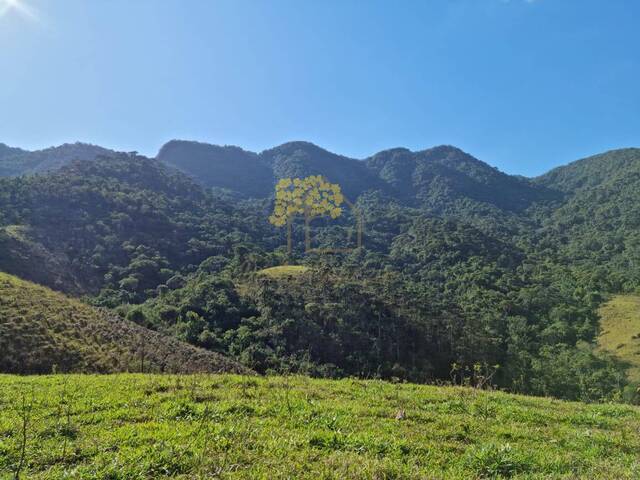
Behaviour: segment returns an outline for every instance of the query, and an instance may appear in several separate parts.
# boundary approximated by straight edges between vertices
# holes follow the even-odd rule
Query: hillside
[[[251,378],[227,375],[179,377],[148,375],[34,377],[0,376],[0,429],[3,441],[0,451],[0,477],[14,473],[20,459],[22,398],[30,407],[23,474],[29,479],[98,478],[150,478],[391,479],[429,479],[464,480],[477,478],[558,479],[638,479],[640,409],[616,405],[588,405],[454,387],[438,387],[355,380],[328,381],[296,377]]]
[[[366,191],[377,191],[391,196],[403,204],[443,209],[456,200],[471,200],[509,211],[520,211],[534,202],[555,197],[552,191],[517,177],[505,174],[455,147],[443,146],[417,152],[400,148],[380,152],[362,161],[332,153],[309,142],[290,142],[257,154],[228,146],[223,147],[193,142],[174,140],[161,147],[157,159],[190,175],[206,186],[226,188],[251,197],[271,195],[276,179],[290,177],[303,177],[320,174],[341,185],[345,193],[354,200]]]
[[[66,144],[41,150],[29,151],[9,147],[0,143],[0,176],[17,176],[26,174],[39,173],[56,170],[76,160],[94,160],[99,157],[107,157],[114,156],[116,152],[99,146],[77,142],[73,144]]]
[[[554,197],[552,192],[539,188],[522,178],[505,174],[457,148],[450,146],[441,146],[418,152],[412,152],[406,149],[395,149],[381,152],[365,160],[368,167],[393,188],[396,196],[417,205],[445,208],[451,205],[455,200],[467,199],[492,205],[507,211],[520,211],[535,202]]]
[[[243,372],[248,371],[234,362],[218,354],[201,350],[120,319],[106,311],[93,308],[37,285],[0,273],[0,372],[10,373],[99,372],[103,373],[129,371],[164,372]]]
[[[205,143],[173,140],[163,145],[157,155],[157,160],[183,171],[202,185],[228,189],[250,196],[265,197],[271,195],[274,183],[273,173],[269,167],[262,162],[257,154],[243,150],[239,147],[210,145]]]
[[[601,330],[598,340],[599,347],[609,352],[627,364],[629,368],[628,375],[632,382],[640,382],[640,297],[634,296],[616,296],[601,307],[599,311],[601,318]]]
[[[615,179],[629,175],[637,175],[640,165],[640,149],[635,148],[613,150],[576,161],[564,166],[558,167],[543,175],[534,179],[536,183],[568,193],[599,187]]]
[[[241,243],[250,232],[263,232],[269,227],[268,223],[253,220],[261,213],[243,211],[231,202],[213,197],[186,176],[155,161],[143,157],[122,154],[93,161],[74,162],[50,174],[14,179],[0,179],[0,244],[7,247],[0,254],[0,266],[3,270],[69,293],[98,293],[102,288],[123,290],[118,300],[140,301],[148,296],[187,265],[198,264],[207,258],[222,253],[230,243]],[[47,262],[33,261],[40,258],[48,258]]]
[[[622,149],[608,152],[588,158],[554,170],[535,180],[539,184],[565,192],[565,198],[560,202],[537,206],[534,214],[542,224],[540,243],[555,246],[562,261],[571,264],[584,277],[584,281],[603,291],[633,293],[640,284],[640,206],[640,149]]]
[[[246,161],[257,162],[274,177],[320,172],[341,177],[364,221],[364,247],[334,255],[304,254],[305,222],[301,215],[292,220],[292,254],[287,253],[287,228],[276,228],[267,221],[273,209],[272,197],[254,198],[246,192],[228,193],[197,182],[204,174],[186,174],[160,161],[133,154],[119,154],[90,161],[74,161],[54,172],[0,180],[0,270],[76,295],[82,295],[89,304],[112,309],[117,315],[199,347],[231,356],[259,373],[294,372],[326,377],[356,376],[426,382],[475,377],[478,370],[491,372],[494,384],[509,391],[587,401],[623,400],[637,402],[636,388],[625,379],[623,365],[597,347],[598,308],[609,295],[640,289],[640,242],[638,226],[640,179],[630,171],[624,176],[603,176],[602,183],[573,191],[504,174],[452,146],[419,152],[397,149],[364,161],[345,158],[305,142],[293,142],[259,154],[198,144],[175,142],[173,153],[201,149],[193,162],[203,168],[220,160],[227,168],[248,171]],[[337,220],[316,219],[309,225],[314,247],[341,247],[354,235],[353,213],[348,211]],[[262,275],[257,272],[281,273],[283,266],[308,271],[305,275]]]

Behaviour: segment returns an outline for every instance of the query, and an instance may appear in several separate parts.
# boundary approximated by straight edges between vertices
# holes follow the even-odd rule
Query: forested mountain
[[[269,167],[263,163],[258,155],[232,146],[217,146],[203,143],[173,140],[167,143],[161,148],[157,156],[158,160],[186,173],[203,185],[227,189],[249,196],[262,197],[270,195],[273,189],[274,182],[273,173]]]
[[[6,158],[17,155],[27,153],[26,151],[19,148],[11,147],[3,143],[0,143],[0,161],[4,160]]]
[[[76,143],[72,144],[66,144],[41,150],[33,151],[28,151],[0,144],[0,177],[5,176],[16,176],[31,173],[45,172],[55,170],[75,160],[93,160],[100,156],[111,156],[115,154],[113,151],[99,146],[82,143]]]
[[[292,177],[304,177],[320,174],[332,182],[340,184],[348,196],[354,199],[366,191],[378,191],[391,196],[405,205],[445,209],[457,200],[470,200],[487,204],[509,211],[521,211],[535,201],[553,197],[552,191],[521,178],[505,174],[454,147],[442,146],[418,152],[400,148],[383,151],[363,160],[357,160],[332,153],[308,142],[291,142],[256,154],[234,147],[212,145],[174,140],[164,145],[157,156],[158,160],[178,168],[206,186],[226,188],[249,197],[269,196],[277,179]]]
[[[53,277],[70,279],[50,286],[71,292],[96,293],[102,288],[121,289],[123,302],[143,298],[178,271],[197,265],[206,258],[227,252],[246,241],[249,230],[254,236],[268,227],[261,222],[253,219],[261,213],[244,211],[224,200],[213,197],[182,174],[150,159],[129,154],[119,154],[91,162],[74,162],[49,175],[36,175],[10,179],[0,179],[0,241],[10,250],[0,257],[0,269],[35,280],[44,274],[41,261],[30,268],[29,258],[50,257],[63,269],[59,272],[52,272]]]
[[[564,192],[573,193],[577,191],[600,187],[609,182],[613,179],[628,175],[638,176],[640,169],[640,148],[628,148],[624,149],[614,150],[577,161],[565,166],[558,167],[543,175],[534,179],[534,182]]]
[[[521,178],[505,174],[455,147],[443,146],[414,153],[405,149],[395,149],[381,152],[367,159],[365,164],[382,179],[393,187],[396,196],[412,204],[441,209],[446,209],[453,201],[465,198],[492,205],[507,211],[520,211],[535,202],[552,196],[552,192],[540,188]]]
[[[489,376],[497,385],[514,391],[586,400],[634,398],[634,387],[625,387],[624,366],[593,348],[598,329],[597,309],[609,294],[639,290],[640,151],[631,149],[596,156],[532,180],[505,174],[453,147],[438,147],[420,152],[394,148],[361,161],[342,157],[305,142],[292,142],[258,154],[236,148],[175,141],[164,146],[156,160],[132,154],[117,154],[71,162],[50,173],[0,179],[0,269],[85,298],[87,302],[114,310],[121,317],[213,351],[229,355],[258,371],[295,371],[324,376],[352,375],[427,381],[440,380],[473,381]],[[365,219],[364,247],[336,255],[303,254],[303,221],[293,223],[294,253],[286,254],[286,232],[267,223],[273,206],[273,187],[277,179],[321,174],[340,185]],[[319,220],[312,225],[315,246],[335,246],[353,236],[354,217],[348,212],[335,222]],[[260,274],[261,269],[284,264],[307,266],[307,272],[290,278],[270,278]]]
[[[547,244],[558,251],[559,260],[579,270],[584,279],[606,291],[634,291],[640,284],[640,149],[621,149],[591,157],[554,170],[534,181],[565,193],[562,201],[539,205],[534,213],[543,226],[541,242]]]

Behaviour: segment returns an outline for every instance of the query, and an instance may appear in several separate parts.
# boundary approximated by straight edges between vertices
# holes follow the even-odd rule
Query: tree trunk
[[[305,252],[308,253],[311,248],[310,226],[311,218],[309,215],[305,215]]]

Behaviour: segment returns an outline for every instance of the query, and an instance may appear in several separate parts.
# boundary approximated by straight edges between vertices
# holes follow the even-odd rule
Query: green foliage
[[[78,288],[64,288],[68,284],[81,287],[83,293],[99,293],[100,303],[107,306],[115,306],[121,303],[136,303],[156,294],[156,289],[176,274],[226,250],[229,245],[241,243],[260,230],[249,226],[265,224],[252,219],[257,213],[248,214],[208,194],[184,176],[148,159],[121,155],[93,162],[74,163],[53,174],[0,181],[0,225],[29,225],[28,238],[16,245],[7,244],[12,249],[0,257],[0,270],[24,274],[27,279],[40,280],[37,268],[16,270],[14,258],[20,258],[20,246],[26,242],[36,245],[31,250],[46,252],[46,256],[58,259],[59,269],[74,278],[60,286],[69,292]]]
[[[14,176],[23,175],[29,173],[37,173],[57,169],[75,160],[93,160],[100,156],[111,156],[116,154],[113,151],[94,145],[79,143],[73,144],[66,144],[37,151],[28,151],[17,148],[12,148],[0,143],[0,177],[7,176]]]
[[[190,145],[173,145],[164,158],[213,187],[236,187],[240,192],[216,195],[157,161],[129,154],[68,165],[54,174],[0,180],[0,269],[73,293],[86,294],[90,303],[116,309],[122,317],[213,351],[229,355],[262,372],[302,372],[320,376],[350,375],[419,381],[450,381],[454,363],[457,375],[473,375],[475,365],[499,366],[491,380],[496,386],[513,391],[592,401],[631,398],[621,364],[593,349],[599,329],[598,308],[610,293],[633,292],[640,288],[640,258],[639,215],[640,155],[633,148],[587,159],[533,181],[504,174],[450,146],[418,152],[399,149],[381,153],[365,161],[347,159],[300,141],[258,154],[198,146],[198,155],[189,158]],[[284,234],[267,223],[274,199],[237,200],[260,195],[267,183],[270,193],[277,178],[321,175],[343,187],[365,219],[364,248],[336,256],[303,255],[300,248],[284,254]],[[314,245],[327,248],[349,240],[355,219],[346,211],[338,220],[314,222]],[[219,155],[225,170],[224,181],[196,173]],[[304,234],[302,220],[291,225],[295,246]],[[305,275],[276,275],[295,264]],[[249,164],[257,166],[245,179],[233,180]]]
[[[541,349],[539,358],[535,359],[533,363],[533,384],[534,392],[540,395],[560,397],[588,402],[610,399],[613,391],[620,395],[626,382],[623,373],[614,360],[604,356],[598,356],[586,345],[581,345],[577,348],[573,348],[560,344],[546,346]]]
[[[191,176],[199,182],[205,185],[240,192],[245,195],[256,197],[266,196],[270,194],[273,188],[273,174],[271,170],[256,154],[231,146],[220,147],[201,143],[174,140],[165,144],[158,153],[157,159],[162,162],[175,167]]]

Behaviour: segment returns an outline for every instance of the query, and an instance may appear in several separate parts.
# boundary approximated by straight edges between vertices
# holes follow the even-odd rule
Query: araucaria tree
[[[287,225],[288,233],[288,253],[292,252],[292,223],[296,215],[303,215],[305,222],[305,250],[309,251],[311,246],[310,229],[310,222],[316,217],[329,216],[334,219],[339,217],[342,213],[342,205],[345,200],[339,185],[330,183],[323,177],[319,175],[303,178],[283,178],[276,184],[276,199],[273,213],[268,220],[274,225],[279,227]]]

